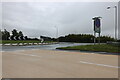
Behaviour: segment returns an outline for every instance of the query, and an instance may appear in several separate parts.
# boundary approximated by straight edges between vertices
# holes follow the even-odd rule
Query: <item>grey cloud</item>
[[[2,10],[3,8],[2,14],[3,12],[2,18],[3,22],[2,23],[4,28],[8,29],[10,31],[14,28],[18,29],[23,31],[25,35],[27,35],[31,37],[39,37],[40,35],[44,35],[54,37],[56,36],[56,30],[54,26],[57,26],[59,30],[59,36],[71,33],[84,33],[93,34],[92,17],[97,16],[101,16],[102,18],[102,35],[108,35],[113,36],[114,34],[114,11],[113,9],[109,10],[106,9],[108,5],[109,6],[113,6],[117,4],[113,2],[98,2],[94,3],[80,2],[73,2],[69,3],[63,2],[43,2],[45,3],[40,2],[40,3],[27,2],[15,3],[17,2],[11,3],[7,3],[7,2],[2,4]]]

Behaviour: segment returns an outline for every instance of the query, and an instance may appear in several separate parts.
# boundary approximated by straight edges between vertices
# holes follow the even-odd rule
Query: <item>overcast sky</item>
[[[69,34],[93,34],[93,27],[92,18],[95,16],[101,16],[102,18],[102,26],[101,35],[113,36],[114,34],[114,8],[112,8],[109,10],[107,10],[108,5],[109,6],[114,6],[118,4],[115,2],[18,2],[5,2],[3,3],[2,4],[2,22],[0,20],[0,23],[2,23],[2,27],[4,29],[8,29],[6,30],[10,31],[15,28],[15,29],[23,31],[24,35],[26,35],[30,37],[38,37],[41,35],[53,37],[56,37],[56,33],[57,31],[56,27],[58,28],[58,32],[59,36],[63,36]]]

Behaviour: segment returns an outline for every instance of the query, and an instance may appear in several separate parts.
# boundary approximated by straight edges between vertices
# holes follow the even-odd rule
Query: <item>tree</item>
[[[19,31],[18,35],[20,36],[24,36],[23,35],[22,31]]]
[[[4,31],[2,33],[2,39],[5,40],[9,40],[10,34],[5,28]]]
[[[18,35],[16,36],[16,40],[23,40],[23,36],[24,38],[22,31],[19,31]]]
[[[24,40],[28,40],[28,37],[27,36],[23,37],[26,39]]]
[[[17,30],[15,29],[13,29],[12,34],[13,36],[17,36],[18,34]]]
[[[18,33],[16,29],[13,29],[11,38],[12,40],[16,40],[17,36],[18,38]]]

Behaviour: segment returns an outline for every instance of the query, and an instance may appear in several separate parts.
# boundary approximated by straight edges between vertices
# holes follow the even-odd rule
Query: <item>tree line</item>
[[[22,31],[17,31],[17,29],[13,29],[11,33],[12,33],[11,35],[10,32],[5,29],[3,30],[4,31],[0,30],[0,40],[39,40],[36,38],[29,38],[26,36],[24,36]]]
[[[59,42],[70,42],[83,43],[93,43],[94,42],[94,38],[95,38],[93,35],[87,34],[70,34],[68,35],[67,35],[63,37],[59,37]],[[100,36],[100,41],[102,43],[106,43],[108,41],[114,41],[114,38],[112,38],[109,36]],[[99,37],[96,37],[96,41],[97,43],[99,41]]]
[[[89,34],[69,34],[69,35],[58,37],[60,38],[53,38],[44,36],[40,36],[41,39],[44,39],[44,41],[54,41],[65,42],[69,42],[84,43],[93,43],[94,42],[94,38],[95,38],[93,35]],[[40,40],[37,38],[28,38],[26,35],[25,37],[22,31],[17,31],[17,29],[13,29],[11,32],[11,35],[10,32],[5,29],[3,30],[4,31],[0,30],[0,40]],[[110,37],[111,36],[100,36],[100,41],[102,43],[106,43],[108,41],[115,41],[115,39]],[[96,37],[96,42],[98,42],[99,41],[99,37]]]

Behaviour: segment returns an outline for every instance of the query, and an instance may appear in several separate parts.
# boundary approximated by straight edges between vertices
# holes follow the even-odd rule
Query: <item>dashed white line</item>
[[[95,65],[100,66],[108,67],[115,68],[120,68],[120,67],[116,66],[109,65],[103,64],[92,63],[90,62],[80,61],[80,63],[87,64]]]
[[[42,57],[40,56],[31,54],[27,54],[19,53],[20,54],[16,53],[11,53],[13,54],[22,55],[35,57]]]

